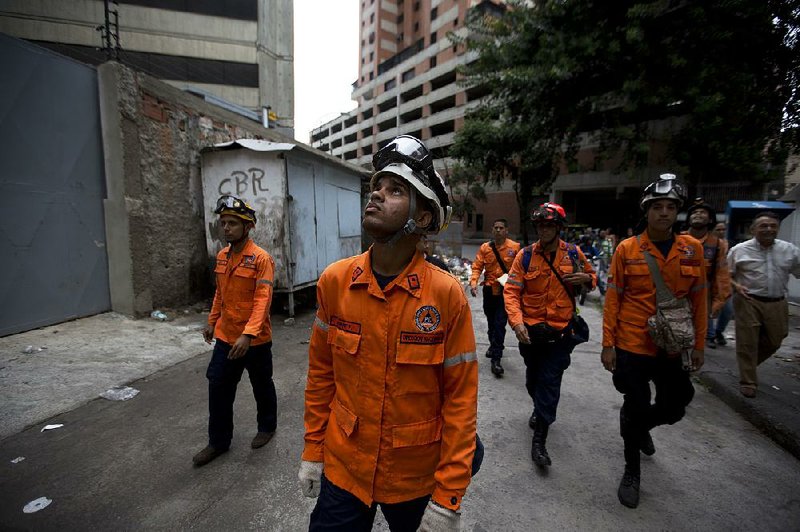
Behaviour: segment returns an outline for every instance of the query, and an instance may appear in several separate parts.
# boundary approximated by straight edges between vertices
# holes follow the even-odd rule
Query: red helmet
[[[531,214],[531,219],[533,223],[546,222],[554,222],[561,225],[565,225],[567,221],[566,218],[566,214],[564,208],[558,204],[550,202],[546,202],[536,209]]]

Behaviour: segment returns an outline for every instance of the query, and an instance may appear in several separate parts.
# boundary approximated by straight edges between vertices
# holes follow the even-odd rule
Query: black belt
[[[750,297],[758,301],[768,303],[779,302],[784,300],[786,298],[782,297],[777,297],[779,298],[771,297],[767,297],[755,295],[750,294]]]

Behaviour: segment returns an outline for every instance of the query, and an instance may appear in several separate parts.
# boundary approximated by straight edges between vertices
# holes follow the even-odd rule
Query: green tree
[[[487,16],[485,9],[474,9],[467,21],[468,37],[456,41],[478,57],[461,71],[465,86],[480,87],[489,94],[479,108],[467,115],[464,128],[458,132],[451,154],[484,173],[486,181],[513,178],[521,207],[532,188],[550,186],[560,165],[573,163],[581,133],[594,136],[601,145],[598,155],[618,172],[645,168],[653,157],[654,140],[666,147],[666,162],[691,182],[770,180],[781,176],[788,151],[796,149],[800,101],[797,82],[800,75],[800,0],[656,0],[652,1],[548,0],[533,2],[510,0],[503,16]]]

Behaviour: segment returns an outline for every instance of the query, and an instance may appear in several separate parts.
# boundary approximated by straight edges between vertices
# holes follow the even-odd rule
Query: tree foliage
[[[547,187],[556,176],[559,164],[573,160],[582,134],[592,136],[600,145],[598,155],[619,171],[646,168],[657,156],[691,182],[766,180],[781,176],[788,151],[797,148],[797,129],[800,122],[800,40],[799,36],[800,0],[659,0],[647,1],[566,0],[510,1],[503,16],[487,16],[484,10],[474,8],[467,22],[468,36],[459,42],[478,57],[461,70],[466,85],[488,91],[481,105],[467,115],[450,154],[483,174],[487,180],[513,179],[521,208],[535,187]],[[667,149],[665,153],[653,153],[659,144]]]

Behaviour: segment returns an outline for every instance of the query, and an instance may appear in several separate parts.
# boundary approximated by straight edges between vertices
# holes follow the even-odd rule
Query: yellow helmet
[[[255,211],[245,201],[230,195],[222,195],[217,201],[215,213],[221,216],[226,214],[236,216],[255,225],[257,220],[256,219]]]

